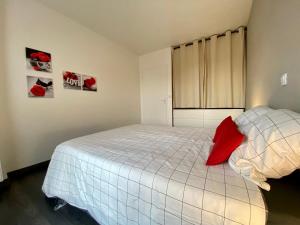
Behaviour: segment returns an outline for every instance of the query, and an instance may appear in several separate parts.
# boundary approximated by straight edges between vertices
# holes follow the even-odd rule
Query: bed
[[[217,166],[207,167],[205,163],[210,151],[214,130],[202,128],[181,128],[158,126],[132,125],[77,138],[58,145],[53,154],[44,182],[42,189],[47,197],[56,197],[65,201],[69,204],[87,211],[101,225],[121,224],[138,224],[189,225],[193,224],[204,225],[239,225],[266,225],[267,210],[263,197],[258,187],[245,179],[231,169],[227,163]]]

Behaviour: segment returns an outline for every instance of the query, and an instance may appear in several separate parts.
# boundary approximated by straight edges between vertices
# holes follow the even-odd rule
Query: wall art
[[[52,54],[41,51],[29,48],[26,48],[26,58],[27,68],[30,69],[37,71],[50,72],[52,72],[52,60],[51,55]]]
[[[90,91],[97,91],[97,82],[96,77],[86,75],[82,75],[83,90]]]
[[[82,89],[82,78],[80,74],[68,71],[64,71],[63,74],[63,85],[65,89],[69,89],[80,90]]]
[[[27,76],[28,98],[29,97],[33,97],[48,98],[52,98],[54,97],[53,84],[53,79],[49,78]]]

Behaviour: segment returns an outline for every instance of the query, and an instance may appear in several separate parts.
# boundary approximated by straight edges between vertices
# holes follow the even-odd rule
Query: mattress
[[[47,197],[57,197],[76,207],[86,210],[101,225],[129,224],[152,225],[160,224],[167,225],[219,225],[264,225],[266,221],[267,210],[260,189],[255,185],[244,179],[230,168],[227,163],[216,166],[207,167],[205,163],[211,147],[213,130],[200,128],[179,128],[159,126],[133,125],[107,131],[101,132],[67,141],[57,146],[53,154],[42,188]]]

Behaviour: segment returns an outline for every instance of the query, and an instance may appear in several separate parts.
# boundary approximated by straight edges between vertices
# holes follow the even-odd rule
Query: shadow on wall
[[[12,162],[15,155],[13,151],[14,147],[12,145],[12,139],[11,132],[9,124],[10,124],[9,111],[9,103],[7,100],[6,82],[5,71],[5,42],[4,38],[5,28],[5,14],[4,1],[0,1],[0,158],[1,162],[4,172],[8,170],[7,166]],[[3,176],[6,177],[6,175]]]
[[[300,104],[294,104],[293,99],[295,95],[292,90],[287,87],[282,87],[278,86],[271,92],[271,96],[267,97],[266,95],[261,93],[258,91],[251,96],[251,100],[252,101],[248,100],[247,105],[247,109],[262,105],[266,105],[272,108],[277,109],[289,109],[298,112],[300,112]],[[288,100],[286,96],[291,96],[291,100]],[[289,92],[291,93],[286,93]]]
[[[299,99],[297,96],[299,91],[297,86],[299,86],[299,81],[296,80],[298,75],[295,71],[293,75],[291,73],[289,84],[286,86],[280,86],[279,83],[279,75],[278,78],[278,84],[274,87],[274,91],[272,92],[270,97],[268,101],[270,106],[274,108],[281,108],[289,109],[295,111],[300,112],[300,106]]]

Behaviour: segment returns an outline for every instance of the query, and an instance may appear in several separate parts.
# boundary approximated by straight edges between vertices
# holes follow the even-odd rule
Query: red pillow
[[[236,124],[233,121],[231,116],[229,116],[223,120],[218,126],[216,129],[215,136],[214,134],[213,142],[216,143],[220,138],[225,131],[228,126],[232,125],[232,123]]]
[[[223,128],[223,132],[221,134],[218,138],[217,142],[215,143],[206,163],[206,165],[216,165],[224,162],[228,160],[231,154],[243,141],[245,136],[239,131],[235,123],[232,120],[232,123],[228,123],[226,127]]]

